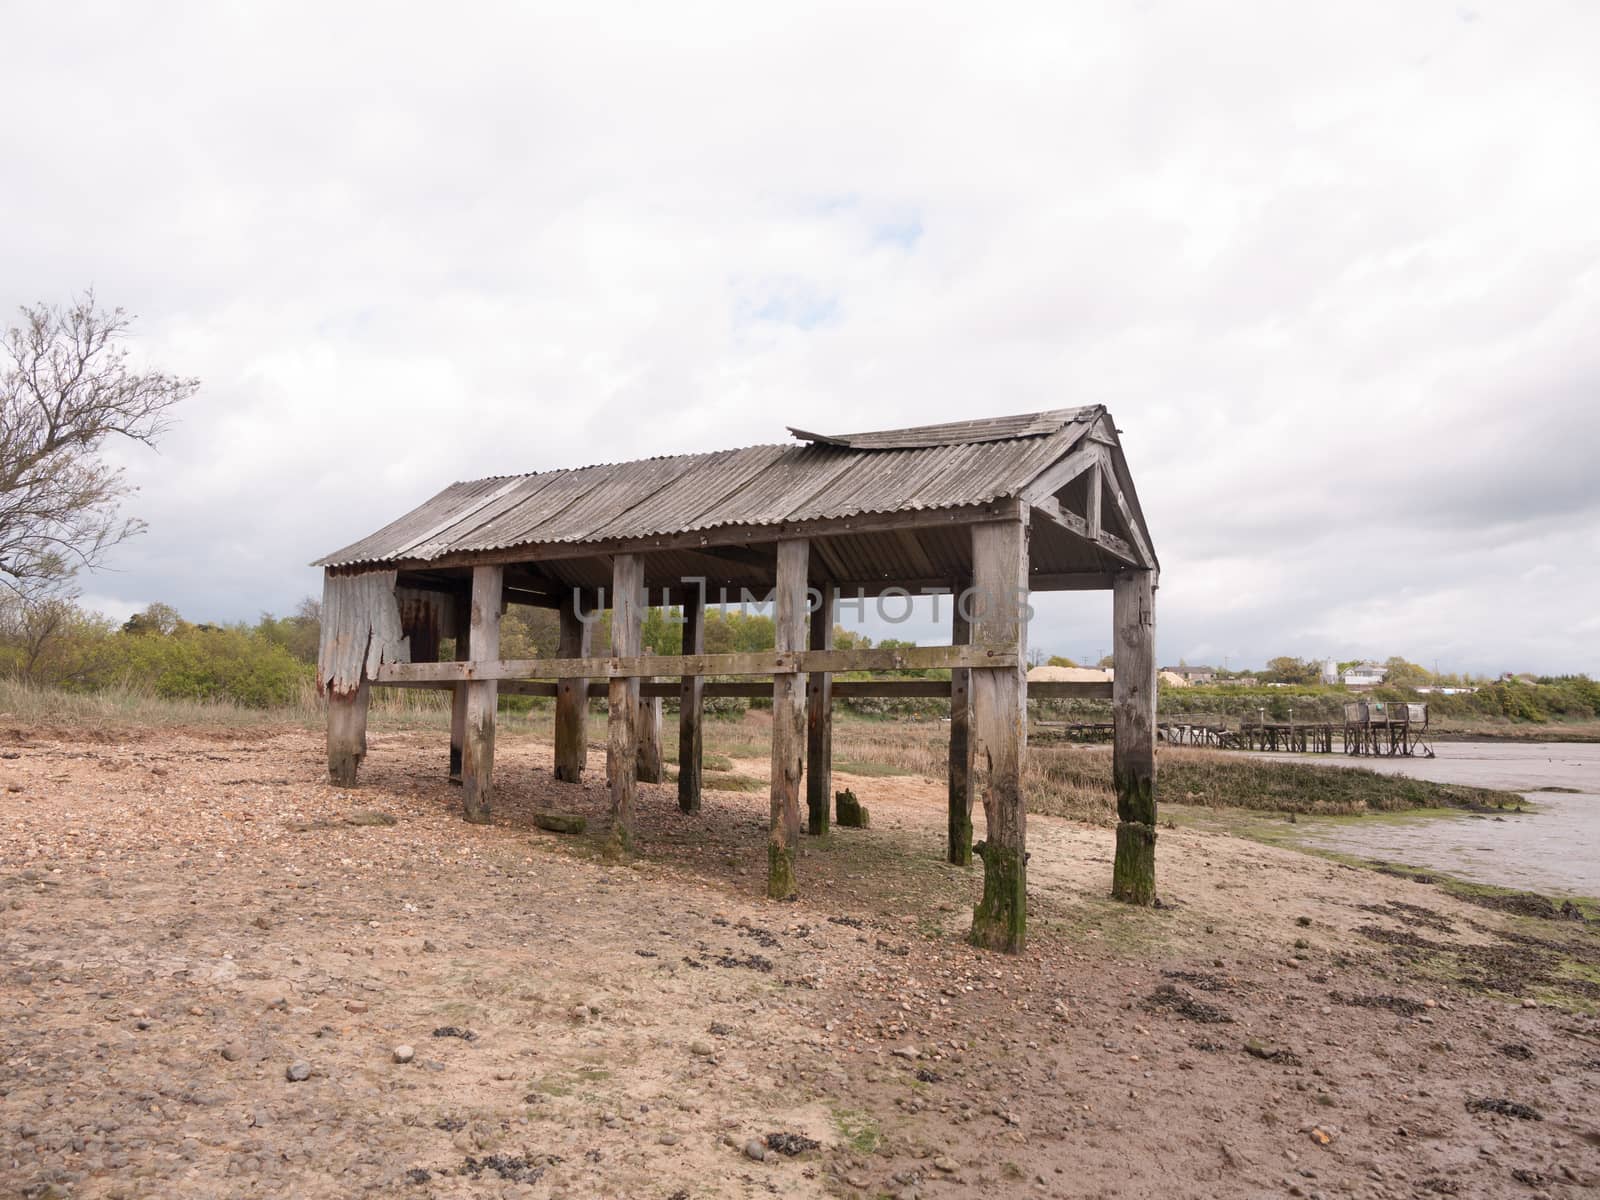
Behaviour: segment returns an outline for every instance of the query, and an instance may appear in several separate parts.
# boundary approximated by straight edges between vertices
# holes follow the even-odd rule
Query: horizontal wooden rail
[[[888,699],[949,698],[950,681],[937,679],[910,679],[906,680],[835,680],[832,685],[834,698],[883,698]],[[1030,699],[1112,699],[1111,683],[1036,682],[1027,686]],[[706,681],[703,687],[706,698],[770,698],[773,688],[770,680]],[[503,694],[555,697],[558,685],[553,682],[534,680],[504,680],[498,690]],[[673,680],[646,680],[641,683],[641,696],[677,699],[680,693],[680,682]],[[446,680],[379,680],[375,686],[441,689],[453,688],[453,682]],[[589,688],[590,699],[608,697],[609,683],[591,681]]]
[[[646,677],[650,676],[769,675],[814,672],[979,668],[1006,669],[1018,666],[1016,650],[969,646],[922,647],[694,655],[447,662],[397,663],[380,665],[374,683],[441,681]]]

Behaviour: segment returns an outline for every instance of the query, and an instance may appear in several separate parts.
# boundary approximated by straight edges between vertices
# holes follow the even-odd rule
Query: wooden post
[[[795,858],[801,831],[800,798],[806,738],[806,713],[803,680],[794,672],[774,675],[768,897],[783,900],[796,895]],[[808,544],[803,538],[778,542],[775,617],[775,648],[779,653],[802,651],[806,635]]]
[[[641,697],[639,705],[639,723],[636,776],[638,782],[660,784],[663,776],[662,727],[662,702],[659,696]],[[654,647],[644,647],[643,654],[650,655],[655,653]]]
[[[463,799],[465,819],[471,823],[488,824],[491,819],[492,778],[498,686],[496,680],[473,680],[466,684],[467,698],[462,766]],[[473,567],[469,642],[470,660],[474,662],[494,661],[499,657],[500,621],[503,602],[503,568],[497,565]]]
[[[358,768],[367,751],[366,730],[370,693],[369,683],[364,674],[353,692],[342,693],[330,688],[328,694],[328,724],[327,741],[330,782],[339,787],[354,787],[357,781]]]
[[[1113,770],[1119,817],[1113,873],[1113,898],[1147,906],[1155,899],[1156,781],[1155,744],[1157,689],[1155,645],[1154,572],[1147,570],[1117,571],[1113,583],[1114,656],[1113,705],[1114,733]]]
[[[555,746],[553,775],[556,780],[569,783],[580,783],[587,756],[587,723],[589,703],[587,678],[566,678],[559,681],[557,687],[554,733]],[[583,598],[578,589],[573,589],[570,595],[564,598],[559,611],[559,639],[557,655],[563,658],[588,658],[591,652],[592,624],[583,620],[580,614]]]
[[[807,758],[806,763],[807,832],[815,837],[827,834],[832,799],[831,741],[832,729],[832,672],[813,672],[808,675],[806,689]],[[813,650],[832,649],[835,614],[835,594],[832,585],[825,585],[817,610],[810,614],[809,648]]]
[[[975,847],[984,865],[983,896],[974,913],[971,941],[981,947],[1019,954],[1026,941],[1026,868],[1025,805],[1022,789],[1022,773],[1026,744],[1026,592],[1028,576],[1028,527],[1024,520],[976,524],[972,527],[973,551],[972,642],[980,647],[1016,648],[1018,665],[1008,669],[973,669],[970,676],[974,731],[983,751],[978,759],[987,829],[984,841]]]
[[[462,755],[465,738],[467,703],[467,683],[457,683],[452,690],[452,708],[450,742],[449,781],[460,786],[462,780]],[[453,609],[455,656],[456,661],[468,661],[470,652],[470,594],[457,594],[454,599]]]
[[[631,852],[637,779],[637,747],[640,686],[638,678],[612,678],[609,687],[608,748],[608,775],[611,801],[610,826],[604,853],[614,858]],[[643,604],[643,562],[639,555],[620,554],[613,557],[611,652],[612,656],[638,656],[641,647]]]
[[[970,670],[954,668],[951,673],[950,710],[950,733],[948,767],[948,834],[947,857],[950,863],[961,866],[970,866],[972,858],[972,799],[971,778],[973,762],[973,750],[971,738],[971,703]],[[969,585],[962,581],[955,588],[952,622],[952,645],[966,645],[971,643],[971,622],[963,595],[969,591]]]
[[[686,813],[699,812],[701,805],[703,745],[702,723],[704,679],[698,675],[682,677],[680,688],[678,797],[680,810]],[[685,600],[683,607],[682,653],[686,655],[704,654],[705,607],[704,584]]]

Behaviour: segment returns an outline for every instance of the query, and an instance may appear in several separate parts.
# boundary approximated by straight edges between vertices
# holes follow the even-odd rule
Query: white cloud
[[[1584,154],[1600,103],[1591,62],[1600,9],[1502,0],[1466,14],[1456,5],[1052,5],[939,16],[905,5],[476,7],[449,16],[424,6],[31,6],[7,18],[16,54],[0,84],[8,113],[50,112],[0,127],[10,186],[0,190],[0,303],[58,299],[87,284],[142,315],[140,352],[206,382],[159,454],[121,449],[150,531],[93,584],[105,597],[165,598],[198,620],[285,610],[317,584],[304,562],[373,528],[454,478],[779,439],[786,424],[849,429],[1103,401],[1116,413],[1165,568],[1160,604],[1163,659],[1396,652],[1458,668],[1600,669],[1591,628],[1600,508],[1590,462],[1600,438],[1600,160]],[[1086,655],[1100,617],[1064,598],[1044,611],[1033,639]]]

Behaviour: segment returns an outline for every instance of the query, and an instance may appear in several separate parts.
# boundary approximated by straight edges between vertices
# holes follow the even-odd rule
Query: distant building
[[[1387,668],[1379,664],[1367,662],[1355,665],[1343,672],[1342,681],[1345,687],[1354,690],[1360,690],[1378,687],[1383,684],[1387,676]]]
[[[1181,675],[1170,669],[1162,669],[1159,674],[1159,683],[1169,686],[1182,688],[1190,686],[1188,681]]]
[[[1330,657],[1321,663],[1320,682],[1325,685],[1330,686],[1340,683],[1340,674],[1336,662]]]
[[[1181,665],[1176,667],[1163,668],[1162,671],[1171,673],[1180,677],[1189,685],[1206,684],[1214,682],[1216,677],[1216,668],[1203,666],[1193,667]]]
[[[1433,694],[1446,695],[1475,694],[1479,689],[1475,686],[1460,686],[1424,685],[1413,688],[1417,694]]]

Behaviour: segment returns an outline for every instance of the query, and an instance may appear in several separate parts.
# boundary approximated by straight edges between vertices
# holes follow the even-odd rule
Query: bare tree
[[[0,583],[23,597],[36,596],[68,580],[79,568],[99,566],[110,549],[144,529],[141,521],[121,515],[120,504],[130,490],[119,471],[98,456],[103,443],[116,435],[152,446],[168,426],[170,409],[196,391],[199,381],[132,367],[122,342],[132,322],[122,309],[99,310],[90,291],[66,307],[38,305],[21,309],[22,323],[6,331],[0,365]]]

